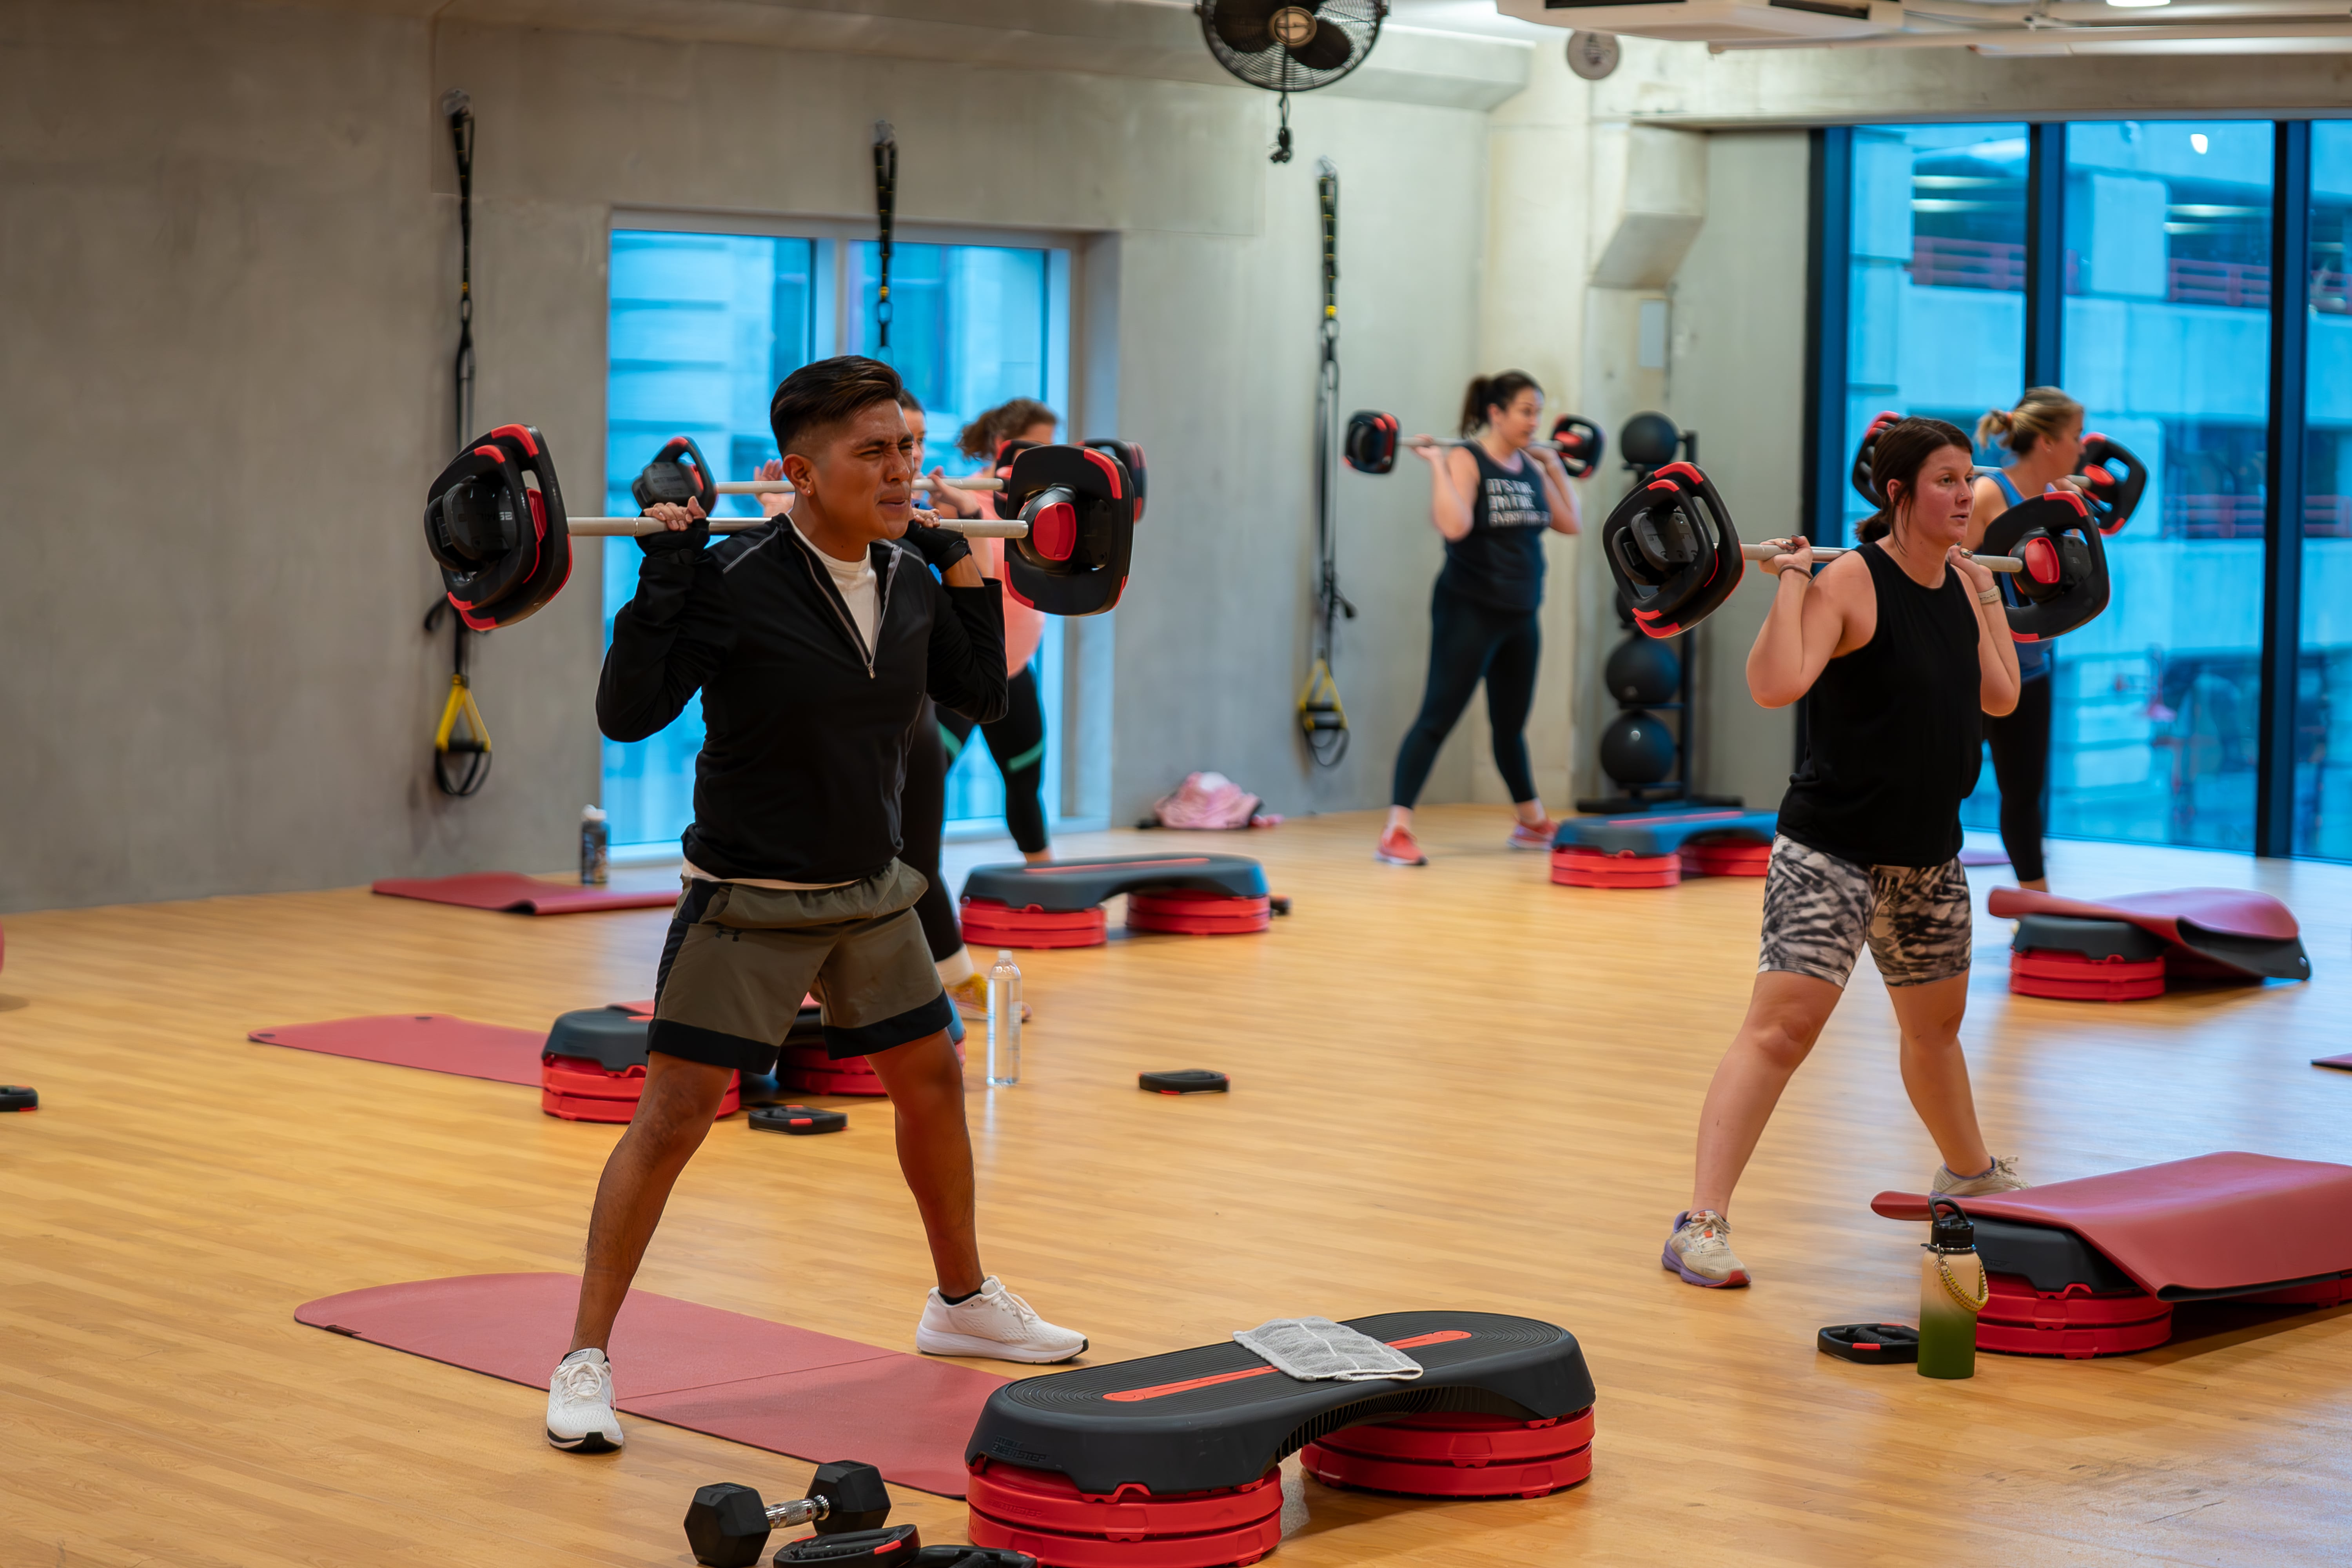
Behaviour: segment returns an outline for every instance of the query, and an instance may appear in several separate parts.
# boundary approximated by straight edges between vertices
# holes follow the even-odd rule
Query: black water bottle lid
[[[1927,1245],[1939,1252],[1955,1252],[1974,1250],[1975,1227],[1956,1201],[1939,1196],[1931,1199],[1931,1234]]]

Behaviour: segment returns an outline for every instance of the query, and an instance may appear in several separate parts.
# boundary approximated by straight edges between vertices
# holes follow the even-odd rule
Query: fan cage
[[[1388,9],[1387,0],[1197,0],[1196,8],[1210,51],[1229,72],[1248,84],[1279,93],[1308,91],[1328,85],[1351,73],[1370,55]],[[1287,10],[1308,12],[1317,25],[1314,36],[1297,49],[1280,43],[1268,27],[1276,14]],[[1309,62],[1328,54],[1335,37],[1344,39],[1349,48],[1344,59],[1325,66]]]

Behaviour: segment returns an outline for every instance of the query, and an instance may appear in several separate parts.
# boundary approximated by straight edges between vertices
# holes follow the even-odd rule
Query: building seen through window
[[[748,479],[777,454],[767,415],[774,386],[795,367],[841,352],[869,353],[893,363],[929,416],[922,468],[970,474],[975,466],[954,452],[959,429],[982,410],[1017,395],[1039,398],[1067,416],[1068,252],[1046,247],[899,243],[893,247],[891,344],[880,347],[873,322],[879,247],[869,242],[624,229],[611,235],[605,511],[635,514],[629,484],[666,440],[686,434],[729,479]],[[635,744],[604,743],[604,795],[615,845],[673,844],[690,818],[694,761],[703,735],[699,699],[663,732]],[[948,778],[948,820],[982,825],[1002,819],[1002,781],[976,734]],[[1047,725],[1046,810],[1056,815],[1062,647],[1059,622],[1049,621],[1036,665]],[[641,552],[631,539],[605,541],[604,624],[635,593]],[[721,514],[757,515],[754,497],[725,497]]]

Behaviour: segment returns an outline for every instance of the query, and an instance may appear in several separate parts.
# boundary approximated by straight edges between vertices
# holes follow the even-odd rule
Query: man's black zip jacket
[[[782,519],[706,549],[657,544],[643,559],[636,595],[616,616],[597,694],[600,730],[616,742],[642,740],[670,723],[699,688],[707,734],[697,762],[693,822],[682,838],[687,859],[713,877],[830,884],[861,879],[886,868],[900,848],[900,802],[909,736],[927,696],[982,723],[1002,718],[1008,705],[1001,588],[993,579],[970,589],[944,586],[912,550],[888,541],[871,545],[878,602],[877,647],[868,653],[825,566],[789,523]]]

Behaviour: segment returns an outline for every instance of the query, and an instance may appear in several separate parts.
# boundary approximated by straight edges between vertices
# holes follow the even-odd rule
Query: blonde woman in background
[[[2000,832],[2020,886],[2047,890],[2042,801],[2047,784],[2052,728],[2053,660],[2047,642],[2015,645],[2022,688],[2015,710],[2003,716],[1986,715],[1984,725],[2000,795]],[[2074,476],[2083,448],[2084,406],[2057,387],[2029,388],[2013,409],[1990,411],[1978,421],[1974,434],[1979,446],[1999,445],[2011,454],[2006,467],[1977,479],[1965,547],[1977,550],[1990,523],[2028,497],[2058,488],[2081,488]]]

